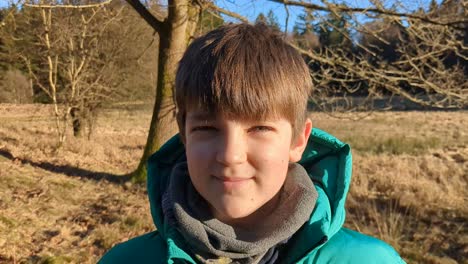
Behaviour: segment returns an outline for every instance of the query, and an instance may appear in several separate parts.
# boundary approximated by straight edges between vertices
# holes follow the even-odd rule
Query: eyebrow
[[[194,121],[212,121],[216,119],[215,115],[211,113],[205,112],[198,112],[194,113],[189,113],[187,116],[187,120]]]

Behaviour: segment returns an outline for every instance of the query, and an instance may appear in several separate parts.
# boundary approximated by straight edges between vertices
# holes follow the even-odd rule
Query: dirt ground
[[[151,106],[125,107],[102,110],[97,121],[95,132],[90,140],[72,137],[71,131],[64,146],[57,151],[55,129],[51,109],[43,105],[18,105],[0,104],[0,263],[94,263],[113,245],[154,229],[144,186],[132,185],[125,176],[136,167],[143,150],[151,114]],[[314,126],[330,132],[353,147],[354,171],[352,185],[347,203],[347,227],[381,238],[394,246],[408,263],[468,263],[468,209],[467,205],[468,161],[468,112],[386,112],[337,114],[311,113]]]

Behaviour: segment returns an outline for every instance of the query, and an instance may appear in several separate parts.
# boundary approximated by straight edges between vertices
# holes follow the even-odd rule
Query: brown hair
[[[312,81],[306,64],[298,52],[284,41],[280,33],[260,23],[255,25],[243,24],[229,24],[218,28],[194,40],[189,46],[179,64],[176,76],[176,85],[175,89],[177,109],[177,120],[181,136],[184,140],[186,112],[192,107],[214,113],[221,113],[225,116],[250,120],[263,120],[269,117],[284,117],[291,123],[294,137],[302,127],[307,116],[307,100],[312,87]]]

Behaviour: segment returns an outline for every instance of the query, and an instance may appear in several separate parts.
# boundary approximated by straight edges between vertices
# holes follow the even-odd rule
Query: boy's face
[[[292,128],[290,122],[283,118],[258,121],[248,121],[226,118],[221,115],[215,115],[195,110],[187,111],[185,129],[186,153],[190,177],[194,186],[203,198],[208,202],[215,217],[223,222],[231,224],[247,224],[255,222],[268,214],[270,209],[274,206],[276,198],[286,178],[289,162],[295,162],[299,161],[305,148],[312,125],[308,118],[304,128],[294,140],[292,136]]]

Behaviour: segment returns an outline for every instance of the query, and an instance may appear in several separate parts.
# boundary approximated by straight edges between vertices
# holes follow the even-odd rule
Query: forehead
[[[186,120],[189,121],[195,122],[196,121],[202,121],[215,120],[219,117],[215,113],[206,111],[198,110],[189,110],[188,112],[187,110]]]
[[[275,115],[271,114],[263,118],[259,118],[254,116],[241,116],[229,114],[224,113],[220,111],[216,112],[202,110],[193,109],[186,112],[186,122],[192,123],[203,122],[208,122],[229,120],[252,123],[253,122],[271,122],[284,121],[290,124],[290,122],[284,118],[280,116]]]

